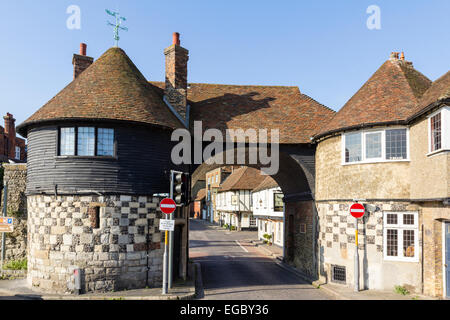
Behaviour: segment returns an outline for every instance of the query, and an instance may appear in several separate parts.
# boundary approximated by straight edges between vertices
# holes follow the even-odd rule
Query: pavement
[[[62,294],[47,294],[31,290],[27,285],[26,279],[4,280],[0,280],[0,300],[189,300],[194,299],[196,294],[195,289],[195,276],[194,279],[189,279],[186,281],[174,281],[173,288],[169,290],[169,294],[165,295],[161,294],[161,288],[151,288],[131,290],[120,291],[101,293],[91,293],[78,295]],[[194,274],[198,274],[197,269],[200,266],[191,265]]]
[[[356,293],[352,287],[314,281],[291,266],[283,262],[283,249],[275,245],[270,246],[257,239],[257,233],[245,231],[229,231],[205,221],[201,220],[191,220],[190,241],[190,252],[191,258],[200,263],[204,281],[204,299],[308,299],[357,300],[439,300],[435,298],[413,293],[406,295],[401,295],[393,291],[369,290],[362,290]],[[280,273],[292,275],[280,277]]]

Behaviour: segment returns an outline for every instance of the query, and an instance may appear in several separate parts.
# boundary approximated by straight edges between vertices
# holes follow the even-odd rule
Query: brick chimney
[[[74,67],[74,79],[75,79],[85,70],[93,63],[94,59],[91,57],[86,56],[86,52],[87,46],[85,43],[81,43],[80,46],[80,53],[78,54],[74,54],[73,57],[72,63]]]
[[[14,119],[12,114],[8,113],[4,116],[4,122],[5,126],[4,133],[8,135],[10,139],[15,139],[16,135],[15,124],[16,119]]]
[[[15,146],[16,136],[15,123],[16,119],[14,119],[12,114],[8,113],[3,117],[4,119],[4,132],[7,137],[8,142],[9,141],[5,147],[6,148],[8,149],[7,152],[8,157],[13,157],[14,154],[15,156]]]
[[[164,50],[166,60],[165,63],[165,96],[167,100],[184,120],[186,120],[187,94],[187,65],[189,57],[189,51],[186,49],[180,46],[180,37],[179,33],[173,33],[173,44]]]

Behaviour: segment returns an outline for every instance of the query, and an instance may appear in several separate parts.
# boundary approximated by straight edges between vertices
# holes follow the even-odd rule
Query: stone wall
[[[316,222],[316,210],[312,201],[305,201],[303,202],[293,202],[285,203],[286,220],[285,227],[285,232],[287,240],[285,244],[286,248],[286,261],[297,269],[315,280],[317,279],[317,261],[316,256],[317,250],[316,245],[317,241]]]
[[[411,199],[434,199],[450,197],[450,152],[443,152],[432,155],[426,155],[429,153],[428,124],[428,119],[424,118],[410,127],[411,174]]]
[[[8,182],[7,205],[7,215],[15,218],[14,227],[14,232],[10,233],[6,233],[5,254],[5,260],[20,260],[26,258],[27,254],[27,200],[25,195],[26,183],[26,164],[3,164],[4,170],[4,181]],[[3,201],[4,195],[2,191],[1,198],[2,205],[1,209],[3,214]],[[2,239],[0,236],[0,244]]]
[[[108,196],[28,196],[28,238],[29,244],[28,267],[28,284],[43,291],[66,293],[73,292],[74,286],[73,272],[76,267],[81,269],[82,291],[106,291],[160,286],[162,282],[162,260],[163,250],[161,244],[164,240],[158,228],[161,215],[158,204],[160,200],[156,197]]]
[[[342,156],[341,135],[324,140],[318,144],[316,154],[316,190],[315,199],[320,200],[353,199],[410,199],[410,162],[390,162],[359,164],[350,164],[342,165]]]

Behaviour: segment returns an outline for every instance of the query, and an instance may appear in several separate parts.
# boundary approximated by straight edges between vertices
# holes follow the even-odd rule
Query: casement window
[[[21,160],[21,148],[18,146],[16,146],[15,149],[15,159],[20,160]]]
[[[95,156],[95,128],[93,127],[78,127],[77,154],[77,155],[82,156]]]
[[[58,154],[61,156],[114,156],[114,129],[91,127],[62,127],[59,131],[59,150]]]
[[[418,260],[418,216],[417,212],[385,212],[383,225],[384,225],[384,260],[406,261],[417,262]]]
[[[113,156],[114,154],[114,129],[98,128],[97,153],[98,156]]]
[[[380,162],[391,161],[407,161],[409,156],[408,151],[408,129],[404,128],[395,128],[393,129],[369,130],[347,133],[342,135],[343,139],[342,146],[342,154],[343,164]]]
[[[432,153],[450,149],[450,133],[449,135],[450,127],[450,107],[445,107],[433,113],[428,117],[429,145],[429,153]]]
[[[75,128],[71,127],[72,128],[61,128],[60,131],[60,150],[59,155],[63,156],[68,155],[75,155]]]

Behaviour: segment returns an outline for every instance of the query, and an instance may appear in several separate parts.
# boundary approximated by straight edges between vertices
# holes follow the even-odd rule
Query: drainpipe
[[[283,261],[287,260],[286,259],[286,205],[284,202],[283,209]]]

